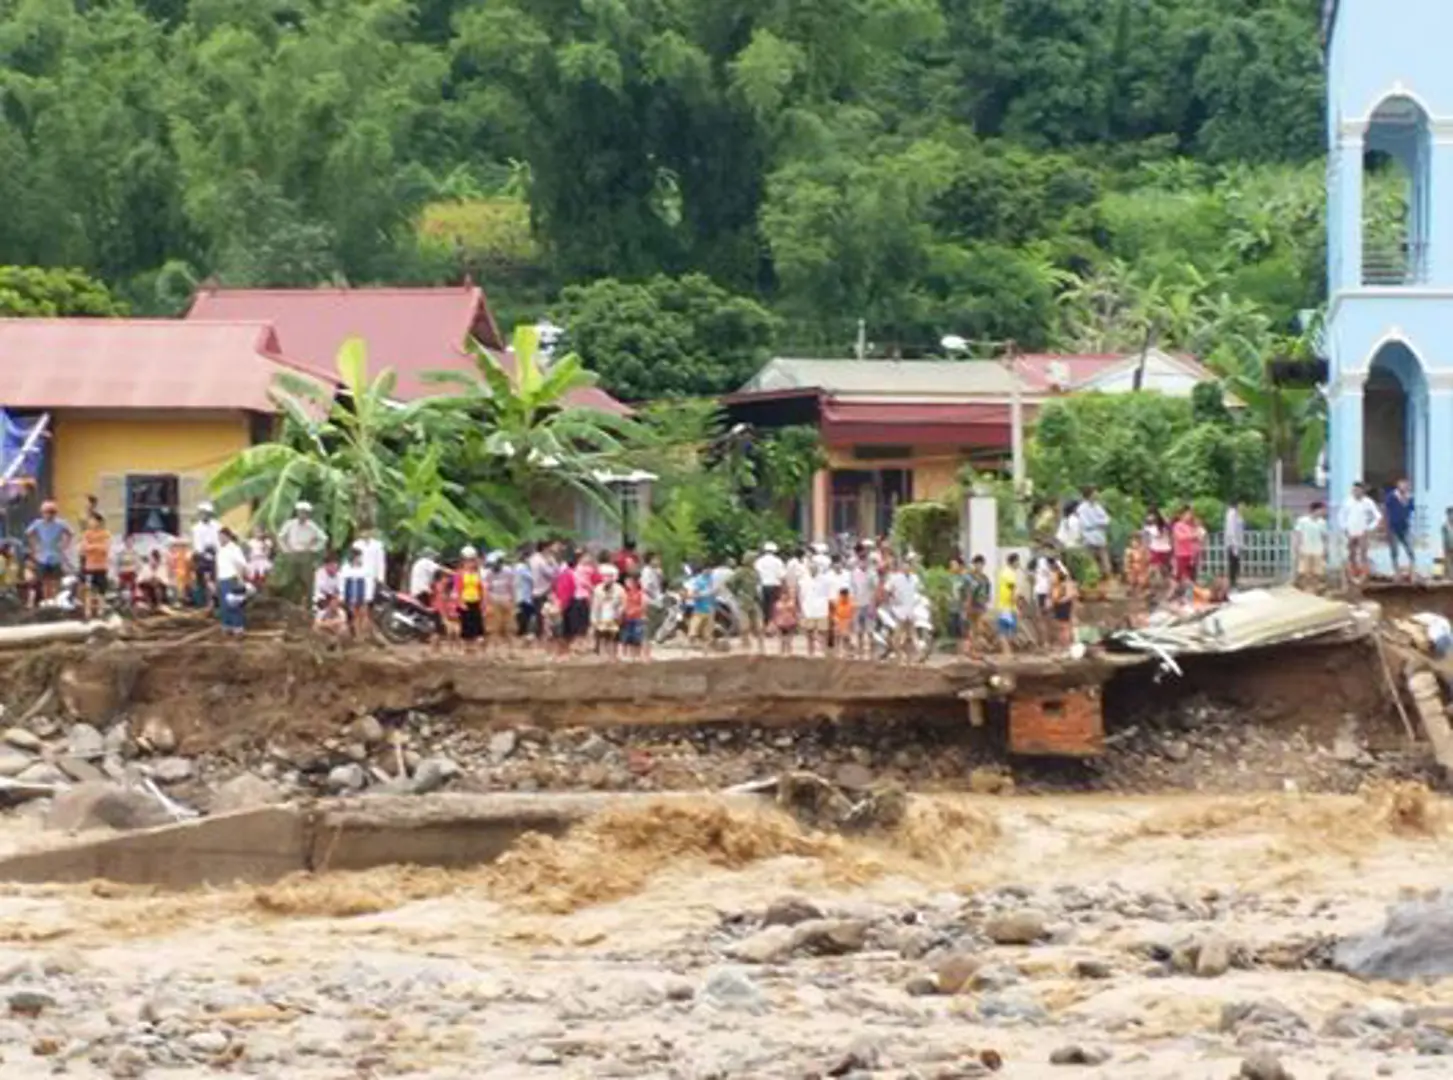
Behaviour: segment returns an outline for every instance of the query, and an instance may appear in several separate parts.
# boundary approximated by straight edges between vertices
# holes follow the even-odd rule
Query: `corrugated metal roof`
[[[278,372],[311,370],[282,356],[273,327],[259,322],[188,323],[175,320],[75,319],[0,319],[0,407],[23,409],[152,409],[276,411],[268,392]]]
[[[833,396],[872,397],[917,397],[925,399],[1006,396],[1014,393],[1015,379],[1003,364],[992,361],[928,361],[830,360],[777,358],[770,362],[742,388],[742,393],[771,392],[799,389],[816,389]]]

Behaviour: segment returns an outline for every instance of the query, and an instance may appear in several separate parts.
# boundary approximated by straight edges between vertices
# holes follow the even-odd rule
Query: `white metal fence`
[[[1244,532],[1244,543],[1241,551],[1240,578],[1241,583],[1263,583],[1289,580],[1294,574],[1293,534],[1289,531],[1249,531]],[[1210,534],[1203,546],[1199,569],[1202,580],[1214,580],[1228,576],[1227,553],[1223,534]]]

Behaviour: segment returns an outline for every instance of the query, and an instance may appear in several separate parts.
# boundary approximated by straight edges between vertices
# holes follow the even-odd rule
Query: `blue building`
[[[1326,0],[1325,23],[1328,75],[1328,311],[1325,331],[1328,368],[1330,499],[1334,516],[1357,480],[1382,490],[1404,475],[1411,480],[1419,508],[1420,562],[1430,562],[1445,508],[1453,505],[1453,60],[1447,45],[1453,38],[1453,3],[1448,0]]]

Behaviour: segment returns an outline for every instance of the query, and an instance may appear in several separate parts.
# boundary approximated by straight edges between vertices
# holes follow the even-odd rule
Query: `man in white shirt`
[[[219,547],[215,555],[215,573],[217,582],[218,608],[223,630],[229,634],[241,636],[245,628],[244,604],[246,600],[246,581],[248,562],[245,552],[230,529],[220,528],[218,534]]]
[[[1327,536],[1326,506],[1320,502],[1313,502],[1308,513],[1298,518],[1294,526],[1294,544],[1296,563],[1296,584],[1301,585],[1323,583],[1326,574]]]
[[[761,608],[765,622],[770,626],[786,575],[786,565],[778,554],[778,546],[770,541],[762,544],[762,553],[753,564],[761,588]]]
[[[1363,485],[1359,483],[1353,485],[1349,502],[1342,507],[1340,524],[1347,541],[1348,574],[1353,581],[1365,580],[1369,572],[1368,549],[1370,536],[1381,524],[1382,514],[1375,501],[1368,496]]]
[[[830,620],[831,583],[827,574],[821,571],[816,563],[808,561],[800,581],[800,604],[801,624],[807,640],[807,651],[809,656],[816,655],[819,639],[825,642]]]
[[[1223,538],[1227,563],[1227,582],[1230,590],[1238,587],[1241,564],[1241,555],[1244,544],[1244,523],[1238,501],[1232,500],[1228,505],[1224,515]]]
[[[1113,575],[1108,544],[1108,532],[1111,520],[1107,510],[1099,500],[1097,488],[1089,487],[1084,490],[1083,499],[1076,511],[1082,545],[1096,561],[1103,579],[1107,580]]]
[[[194,589],[193,601],[196,606],[206,606],[209,602],[209,594],[217,581],[217,563],[218,551],[221,545],[221,527],[215,517],[215,508],[211,502],[202,502],[197,509],[198,517],[191,528],[191,546],[193,555]]]
[[[386,548],[376,529],[371,528],[364,531],[356,546],[361,550],[363,571],[365,584],[365,602],[371,604],[376,596],[378,586],[386,583],[387,567],[387,553]]]
[[[415,600],[426,605],[431,603],[434,579],[440,568],[434,550],[425,548],[411,565],[409,577],[409,593]]]
[[[321,558],[327,545],[327,534],[312,518],[312,505],[305,501],[299,501],[295,506],[293,515],[277,532],[278,555],[274,572],[277,590],[297,602],[302,602],[315,575]]]

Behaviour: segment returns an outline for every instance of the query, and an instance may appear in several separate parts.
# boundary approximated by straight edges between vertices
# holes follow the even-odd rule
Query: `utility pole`
[[[860,318],[857,323],[857,333],[855,349],[855,357],[860,361],[866,358],[867,345],[866,330],[866,323],[865,319]]]

